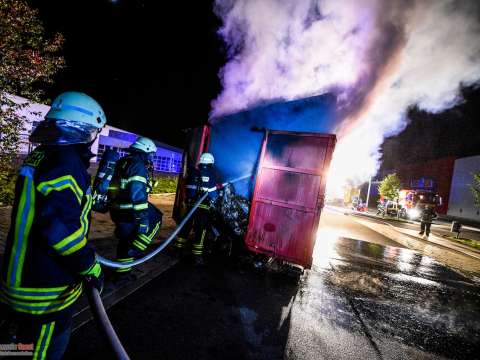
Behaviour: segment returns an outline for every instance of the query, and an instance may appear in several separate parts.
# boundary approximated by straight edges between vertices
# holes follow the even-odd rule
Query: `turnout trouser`
[[[69,342],[72,326],[73,306],[61,311],[57,314],[49,314],[48,317],[42,316],[29,315],[18,313],[2,306],[1,311],[5,312],[6,324],[13,325],[14,330],[14,343],[21,344],[24,351],[30,351],[32,345],[33,359],[61,360]],[[17,354],[14,358],[26,358]],[[7,330],[2,328],[2,332]]]
[[[161,212],[157,209],[153,205],[149,204],[148,212],[149,218],[149,231],[145,234],[141,234],[137,233],[137,226],[135,222],[128,219],[128,217],[123,217],[116,214],[112,216],[116,226],[115,230],[115,234],[119,241],[117,248],[117,261],[122,262],[128,262],[134,260],[134,258],[141,256],[159,232],[162,221],[162,217]],[[131,271],[131,267],[125,268],[116,268],[115,271],[124,273]]]
[[[427,237],[428,237],[430,233],[431,224],[432,223],[428,222],[421,221],[421,229],[420,233],[422,236],[424,232],[426,233]]]
[[[191,251],[194,256],[203,256],[204,244],[206,235],[209,222],[209,206],[207,205],[201,204],[184,226],[177,237],[175,242],[175,246],[180,249],[184,248],[188,245],[188,241],[189,235],[193,227],[194,233],[194,239],[192,245]],[[191,208],[189,206],[187,213]]]

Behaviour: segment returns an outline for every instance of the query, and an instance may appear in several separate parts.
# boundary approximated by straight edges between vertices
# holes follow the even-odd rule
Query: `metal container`
[[[324,203],[326,177],[336,141],[335,135],[311,133],[301,133],[281,131],[270,131],[266,130],[258,167],[247,234],[245,240],[247,247],[254,252],[261,253],[300,265],[306,268],[311,268],[313,250],[320,216]]]
[[[184,152],[183,172],[180,174],[174,210],[174,218],[178,221],[183,215],[185,208],[185,181],[188,170],[195,166],[201,153],[206,150],[214,154],[215,160],[214,168],[219,183],[246,175],[251,174],[250,178],[234,184],[235,194],[254,202],[250,212],[246,240],[247,247],[256,252],[276,257],[309,268],[311,264],[316,231],[324,197],[326,175],[335,143],[335,136],[321,134],[334,132],[338,124],[334,111],[337,99],[329,94],[291,101],[273,103],[210,120],[210,125],[192,130]]]
[[[322,133],[334,133],[338,125],[335,114],[336,98],[328,94],[292,101],[273,103],[211,120],[211,135],[209,151],[215,156],[215,167],[220,181],[225,181],[251,173],[256,174],[264,137],[264,129],[283,131]],[[255,178],[253,177],[249,180],[235,184],[236,193],[251,200],[255,184]]]

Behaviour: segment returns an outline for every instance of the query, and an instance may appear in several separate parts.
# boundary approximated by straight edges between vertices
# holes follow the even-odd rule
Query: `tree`
[[[378,188],[380,195],[387,199],[387,200],[391,200],[395,201],[397,200],[399,196],[399,192],[401,188],[401,184],[400,180],[396,174],[395,173],[393,174],[387,175],[382,181],[380,184]]]
[[[15,165],[17,158],[18,147],[21,140],[20,135],[23,129],[23,124],[28,120],[19,112],[29,104],[16,101],[14,95],[22,96],[33,102],[40,102],[45,100],[43,88],[53,81],[53,76],[64,67],[64,58],[59,54],[64,41],[62,35],[56,34],[47,40],[44,28],[38,17],[38,11],[30,8],[24,0],[0,0],[0,157],[0,203],[12,201],[11,186],[15,171]]]
[[[473,174],[473,184],[469,186],[471,190],[474,198],[474,202],[476,207],[480,208],[480,172],[478,172]]]

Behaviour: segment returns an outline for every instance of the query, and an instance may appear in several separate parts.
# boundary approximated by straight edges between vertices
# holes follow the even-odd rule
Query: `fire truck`
[[[423,178],[411,180],[409,189],[402,189],[399,194],[399,199],[398,204],[400,205],[399,216],[403,218],[408,218],[414,220],[419,218],[422,208],[426,205],[432,205],[435,207],[442,205],[442,199],[436,191],[436,183],[433,179]]]

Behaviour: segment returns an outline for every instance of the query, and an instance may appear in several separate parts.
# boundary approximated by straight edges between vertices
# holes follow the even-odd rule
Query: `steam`
[[[247,109],[260,103],[278,100],[291,100],[331,92],[337,94],[337,129],[338,142],[332,163],[329,190],[338,191],[347,180],[359,183],[374,175],[379,166],[380,147],[385,137],[399,133],[407,125],[406,112],[412,104],[430,112],[438,112],[454,105],[461,100],[459,93],[460,86],[473,84],[480,80],[480,38],[479,5],[477,1],[429,0],[216,0],[215,12],[224,21],[220,32],[228,46],[229,60],[220,73],[224,90],[212,104],[212,116],[215,117]]]

